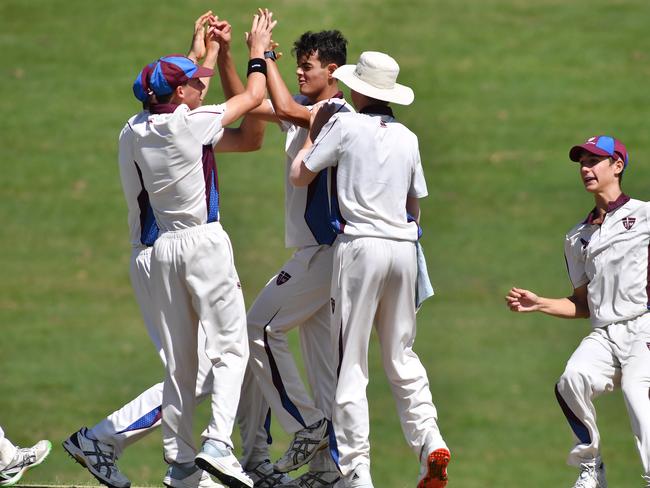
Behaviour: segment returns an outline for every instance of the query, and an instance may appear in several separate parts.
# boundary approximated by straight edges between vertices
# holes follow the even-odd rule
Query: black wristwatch
[[[277,56],[275,51],[273,50],[269,50],[271,51],[265,51],[264,54],[264,58],[266,59],[270,59],[274,61],[278,60],[277,59]]]

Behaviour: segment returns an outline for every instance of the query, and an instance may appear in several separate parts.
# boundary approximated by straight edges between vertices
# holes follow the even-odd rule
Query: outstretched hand
[[[206,31],[205,24],[213,18],[213,12],[210,10],[200,16],[195,22],[193,35],[190,50],[188,56],[191,59],[196,62],[203,58],[206,54]]]
[[[539,310],[539,296],[529,290],[513,287],[508,293],[505,299],[508,307],[514,312],[531,312]]]
[[[272,30],[277,25],[277,21],[273,19],[273,13],[266,9],[258,9],[258,13],[254,15],[250,32],[245,33],[246,42],[252,54],[254,51],[257,55],[262,54],[271,44]]]

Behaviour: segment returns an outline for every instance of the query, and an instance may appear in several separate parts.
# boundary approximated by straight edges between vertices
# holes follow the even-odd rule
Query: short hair
[[[342,66],[346,64],[347,48],[347,41],[340,31],[336,30],[328,30],[313,33],[315,32],[308,31],[301,35],[299,39],[294,42],[292,52],[297,59],[303,56],[308,56],[317,52],[322,66],[326,64],[333,63]]]

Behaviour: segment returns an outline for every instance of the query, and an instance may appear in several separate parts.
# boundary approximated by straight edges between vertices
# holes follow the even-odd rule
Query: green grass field
[[[0,422],[10,439],[23,445],[49,437],[56,446],[47,462],[24,478],[28,484],[90,484],[95,480],[65,456],[58,443],[82,425],[92,425],[163,376],[162,369],[146,335],[129,283],[126,214],[116,165],[117,135],[125,120],[140,108],[130,92],[133,79],[144,63],[169,52],[186,52],[195,18],[209,7],[231,21],[240,40],[256,7],[269,5],[280,22],[274,34],[286,56],[279,63],[289,85],[295,87],[290,45],[303,31],[340,28],[349,40],[349,63],[364,50],[386,51],[401,63],[400,81],[415,88],[415,104],[396,108],[397,117],[418,134],[430,195],[423,203],[424,246],[437,295],[419,312],[417,350],[427,367],[441,427],[453,452],[449,486],[466,488],[571,486],[578,473],[564,463],[571,441],[570,431],[553,395],[553,386],[571,352],[589,329],[588,321],[563,322],[538,315],[517,316],[508,312],[502,298],[513,283],[555,297],[571,292],[562,253],[564,233],[594,206],[566,155],[570,146],[598,133],[613,133],[628,145],[631,161],[624,184],[627,194],[648,200],[650,133],[647,122],[650,39],[647,34],[650,3],[645,0],[425,0],[274,1],[266,5],[246,0],[213,3],[203,0],[172,2],[101,0],[1,0],[0,5],[1,95],[0,150]],[[283,134],[271,125],[260,153],[221,156],[222,220],[234,243],[238,268],[248,304],[291,253],[283,248]],[[418,466],[416,456],[406,447],[374,343],[369,394],[372,422],[372,472],[378,488],[415,487]],[[641,487],[641,467],[620,393],[596,400],[610,487]],[[158,431],[128,450],[119,464],[135,485],[159,485],[165,469]],[[289,439],[275,425],[274,455],[279,455]],[[243,39],[234,45],[242,73],[246,65]],[[203,405],[197,418],[197,438],[207,413]],[[215,82],[208,101],[222,100]]]

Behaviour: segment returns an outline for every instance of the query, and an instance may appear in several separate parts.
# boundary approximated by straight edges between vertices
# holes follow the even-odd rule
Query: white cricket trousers
[[[197,345],[199,326],[203,328],[206,338],[205,352],[213,365],[212,416],[201,438],[221,441],[232,448],[231,436],[249,351],[247,338],[244,301],[234,262],[230,240],[218,221],[182,230],[163,232],[154,244],[151,260],[151,274],[154,304],[159,310],[159,333],[167,362],[163,393],[162,424],[164,455],[167,462],[185,463],[193,461],[196,453],[192,432],[198,364]]]
[[[593,403],[595,397],[620,387],[622,391],[644,470],[646,476],[650,475],[650,312],[629,321],[614,323],[602,328],[595,328],[580,344],[568,361],[565,369],[556,386],[556,396],[574,434],[576,444],[569,454],[568,463],[576,466],[585,461],[591,461],[600,455],[600,437],[596,422],[596,413]]]
[[[272,278],[258,296],[249,311],[247,317],[251,355],[250,366],[274,414],[287,432],[293,433],[324,418],[329,419],[335,381],[330,326],[330,293],[333,249],[328,245],[299,248],[277,275]],[[301,349],[307,375],[313,394],[313,399],[308,395],[288,345],[287,331],[299,327]]]
[[[416,332],[415,285],[416,275],[416,248],[414,242],[364,237],[339,236],[335,248],[332,288],[334,311],[332,318],[333,342],[339,353],[338,379],[332,412],[332,421],[336,444],[330,448],[342,474],[347,476],[359,465],[370,466],[369,417],[366,390],[368,382],[368,350],[371,331],[374,323],[380,344],[382,361],[397,407],[403,432],[408,444],[418,455],[425,446],[446,447],[437,427],[437,412],[432,400],[426,371],[413,349]]]
[[[5,468],[12,461],[16,454],[16,447],[6,438],[3,430],[0,425],[0,470]]]

